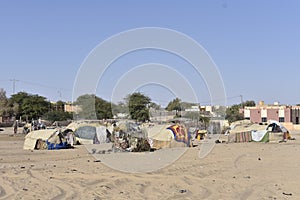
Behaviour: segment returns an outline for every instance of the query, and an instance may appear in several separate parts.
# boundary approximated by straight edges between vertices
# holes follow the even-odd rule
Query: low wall
[[[285,123],[280,123],[287,128],[288,130],[295,131],[293,130],[297,131],[295,130],[300,130],[300,124],[294,124],[290,122],[283,122]]]

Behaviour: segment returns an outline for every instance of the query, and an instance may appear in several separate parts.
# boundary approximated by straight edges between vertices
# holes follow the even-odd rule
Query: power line
[[[31,85],[33,85],[45,88],[56,90],[64,90],[71,91],[71,89],[63,88],[55,87],[51,86],[38,83],[29,82],[29,81],[20,80],[20,82]]]

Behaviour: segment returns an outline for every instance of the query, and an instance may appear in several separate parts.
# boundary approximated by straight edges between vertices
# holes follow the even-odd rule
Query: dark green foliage
[[[232,105],[231,107],[227,108],[226,113],[226,115],[225,120],[226,118],[229,122],[230,123],[235,121],[242,120],[243,118],[242,112],[241,114],[239,111],[239,110],[241,107],[240,103],[239,105]]]
[[[229,122],[229,123],[240,120],[243,120],[244,118],[243,114],[240,112],[240,108],[241,109],[247,106],[249,107],[256,106],[255,101],[251,100],[249,101],[244,102],[240,104],[238,104],[232,105],[232,106],[226,109],[226,113],[225,120],[226,118]]]
[[[182,109],[181,104],[181,100],[178,98],[176,98],[170,102],[169,103],[167,107],[166,106],[166,110],[171,111],[175,110],[176,112],[176,117],[180,116],[178,115],[178,111],[181,111]]]
[[[85,94],[77,98],[75,105],[79,105],[80,107],[79,118],[86,119],[108,119],[113,117],[111,103],[104,100],[94,95]]]
[[[126,101],[127,99],[129,109],[129,113],[132,119],[139,121],[144,122],[150,119],[148,105],[149,104],[151,103],[151,99],[148,97],[138,92],[127,96]]]
[[[256,105],[255,102],[256,101],[250,100],[252,101],[248,101],[241,103],[243,104],[238,104],[241,105],[241,107],[252,107]]]
[[[0,89],[0,116],[4,115],[8,115],[9,111],[8,102],[8,100],[6,96],[6,91],[5,91],[2,89]]]
[[[96,111],[97,119],[112,119],[113,116],[112,111],[112,107],[111,103],[104,100],[98,97],[96,97],[95,100],[95,107]]]
[[[49,111],[50,107],[50,102],[47,101],[46,98],[38,95],[32,95],[24,92],[20,92],[11,96],[9,103],[10,101],[10,107],[14,110],[14,114],[17,118],[21,117],[24,119],[36,119],[42,116]],[[17,109],[13,109],[16,108],[17,106]]]
[[[52,123],[56,121],[61,121],[72,120],[73,118],[73,114],[71,113],[66,112],[59,110],[52,110],[54,111],[49,111],[44,117]]]

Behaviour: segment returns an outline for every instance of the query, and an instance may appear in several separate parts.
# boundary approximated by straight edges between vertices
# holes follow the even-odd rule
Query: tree
[[[127,96],[126,98],[127,104],[128,102],[129,113],[132,119],[144,122],[150,119],[148,105],[149,104],[151,103],[151,99],[148,97],[138,92],[132,94]]]
[[[95,106],[97,119],[111,119],[113,117],[112,110],[112,105],[111,103],[104,100],[98,97],[95,97]]]
[[[166,110],[171,111],[175,110],[176,112],[176,116],[180,116],[178,115],[178,111],[179,111],[183,110],[181,108],[181,100],[178,98],[176,98],[170,102],[169,103],[167,107],[166,106]]]
[[[80,108],[80,112],[79,110],[78,117],[81,119],[96,119],[95,102],[95,95],[85,94],[86,95],[82,95],[77,98],[76,102],[74,102],[74,105],[78,105]]]
[[[5,115],[8,113],[8,100],[6,96],[6,92],[5,90],[1,88],[0,91],[0,116]]]
[[[55,106],[55,110],[60,111],[64,111],[64,108],[65,102],[64,102],[60,100],[56,102]]]
[[[225,120],[226,118],[229,122],[229,123],[240,120],[244,119],[244,117],[242,113],[240,113],[240,109],[246,107],[252,107],[256,105],[254,100],[247,100],[247,101],[240,104],[236,104],[226,109],[226,113]]]
[[[90,119],[105,119],[112,118],[112,110],[111,103],[104,100],[94,95],[88,94],[84,94],[86,95],[79,96],[74,104],[80,106],[79,118]]]
[[[25,92],[20,92],[18,93],[13,95],[10,99],[10,106],[13,111],[13,115],[15,115],[17,119],[18,118],[20,117],[28,119],[36,119],[42,116],[49,111],[50,103],[45,99],[47,98],[37,95],[32,95]]]
[[[234,105],[233,105],[230,107],[226,109],[226,113],[225,120],[226,118],[229,122],[230,123],[235,121],[242,120],[244,118],[242,114],[239,111],[240,107],[241,109],[241,104],[236,104]]]
[[[256,101],[250,100],[249,102],[249,100],[245,102],[239,105],[242,105],[240,106],[244,108],[245,107],[252,107],[256,105],[255,102]]]
[[[44,117],[52,123],[56,121],[60,121],[71,120],[73,118],[73,114],[71,113],[57,110],[53,110],[46,113]]]

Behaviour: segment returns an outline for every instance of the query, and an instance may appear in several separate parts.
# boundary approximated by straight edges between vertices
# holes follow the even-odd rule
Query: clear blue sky
[[[0,64],[1,70],[0,87],[5,89],[9,98],[12,93],[13,87],[12,79],[16,79],[15,92],[23,91],[44,96],[51,100],[71,100],[73,84],[79,67],[92,49],[101,42],[113,35],[129,29],[144,27],[160,27],[173,29],[190,36],[204,47],[217,65],[224,81],[229,104],[240,103],[239,95],[243,95],[243,100],[263,100],[267,103],[278,101],[283,104],[293,104],[300,103],[300,93],[298,89],[300,84],[300,1],[294,0],[285,1],[281,0],[258,1],[219,0],[171,1],[129,1],[125,0],[89,1],[37,1],[28,1],[0,0]],[[140,89],[161,104],[170,100],[167,95],[159,95],[164,92],[157,88],[146,87]],[[209,99],[206,91],[201,91],[200,103],[205,104]],[[97,95],[108,100],[108,92],[103,89],[99,88]],[[133,55],[128,55],[128,60],[118,60],[121,65],[134,60]],[[168,56],[162,56],[167,63]],[[147,56],[147,63],[152,60]],[[171,59],[169,65],[175,64]],[[156,58],[160,56],[156,51]]]

